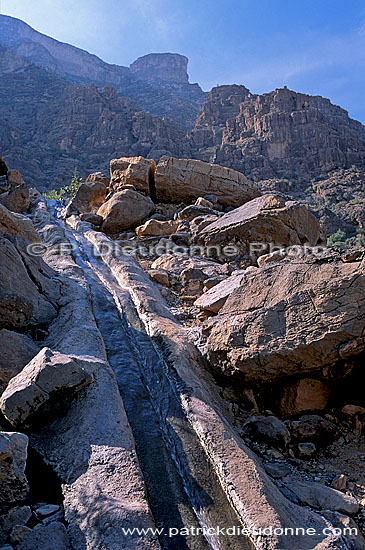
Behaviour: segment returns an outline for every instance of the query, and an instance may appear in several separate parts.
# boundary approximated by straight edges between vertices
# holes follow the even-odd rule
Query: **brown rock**
[[[19,171],[15,170],[11,170],[9,171],[8,172],[8,179],[9,183],[19,185],[24,183],[23,179]]]
[[[81,222],[82,221],[88,222],[96,226],[100,226],[102,224],[103,220],[102,216],[88,212],[80,215]]]
[[[85,181],[85,183],[93,183],[97,182],[102,183],[107,187],[108,187],[110,182],[110,178],[102,172],[95,172],[88,175]]]
[[[294,481],[287,484],[287,486],[299,499],[303,503],[318,509],[329,510],[341,512],[348,514],[356,514],[360,506],[357,501],[353,496],[347,495],[319,483],[309,482]]]
[[[245,273],[239,270],[235,272],[229,277],[215,285],[201,296],[194,303],[195,306],[204,311],[208,311],[216,314],[221,309],[232,292],[244,284],[245,277]]]
[[[115,191],[123,189],[127,185],[131,185],[138,191],[150,196],[151,192],[150,186],[153,186],[153,180],[156,167],[154,160],[140,157],[124,157],[111,160],[110,165],[111,182],[110,183],[111,188]]]
[[[96,180],[89,183],[82,183],[78,189],[74,198],[72,199],[67,208],[67,215],[74,213],[81,213],[90,212],[95,214],[104,202],[107,194],[107,188],[105,183],[101,181]]]
[[[229,206],[239,206],[259,196],[260,192],[254,187],[244,175],[230,169],[196,160],[179,159],[163,156],[158,163],[155,174],[156,195],[158,200],[174,202],[187,202],[194,201],[205,194],[215,194],[222,205]]]
[[[274,251],[274,252],[267,254],[261,255],[263,256],[258,257],[257,262],[258,266],[261,267],[269,263],[279,262],[280,261],[285,257],[285,253],[281,251]]]
[[[346,489],[347,485],[347,479],[345,475],[344,474],[340,474],[334,478],[331,484],[331,487],[339,491],[343,491]]]
[[[116,193],[105,203],[99,209],[97,213],[104,218],[101,228],[102,231],[108,234],[114,234],[134,227],[154,211],[154,204],[149,198],[133,190],[127,189]]]
[[[31,243],[40,243],[40,238],[31,221],[26,217],[16,213],[10,212],[7,208],[0,204],[0,234],[7,235],[16,236],[27,240]]]
[[[34,356],[38,353],[39,349],[36,345],[30,338],[23,334],[4,329],[0,330],[0,347],[1,351],[0,364],[0,393],[2,393],[10,379],[17,375]]]
[[[254,258],[269,250],[271,245],[286,247],[305,244],[315,245],[321,240],[321,231],[319,223],[306,207],[294,201],[287,201],[284,196],[271,194],[259,197],[224,215],[217,220],[200,231],[195,241],[206,246],[213,245],[220,245],[234,241],[242,253],[249,253]]]
[[[283,394],[280,405],[280,410],[281,416],[293,416],[308,411],[318,411],[322,410],[327,406],[330,395],[330,389],[319,380],[307,378],[303,378],[292,384],[284,388]]]
[[[154,219],[150,219],[141,226],[136,228],[136,232],[139,238],[154,236],[163,236],[170,235],[176,232],[178,227],[179,223],[178,221],[161,221]]]
[[[213,209],[214,207],[213,203],[212,202],[208,200],[203,197],[199,197],[195,202],[195,205],[200,206],[202,206]]]
[[[147,271],[149,275],[152,280],[157,283],[167,287],[170,285],[168,272],[158,269],[151,269]]]
[[[361,415],[365,415],[365,408],[361,406],[356,405],[348,404],[341,409],[341,411],[344,415],[352,417],[352,416]]]
[[[0,195],[0,203],[4,206],[9,210],[16,213],[27,212],[29,208],[30,202],[30,195],[28,187],[24,183],[12,188],[8,191]]]
[[[325,262],[312,259],[284,260],[277,264],[269,264],[248,274],[244,284],[232,293],[218,315],[205,323],[205,332],[208,336],[208,357],[215,368],[243,373],[246,380],[254,383],[275,380],[281,377],[317,372],[342,360],[339,351],[341,345],[363,334],[365,315],[365,273],[359,263],[343,263],[334,256],[332,261]]]
[[[42,407],[49,399],[68,391],[76,392],[92,382],[92,377],[71,358],[48,348],[43,348],[26,366],[18,375],[11,379],[0,399],[0,407],[4,415],[12,425],[16,426],[24,423]]]
[[[33,313],[33,306],[31,302],[24,297],[16,294],[10,294],[0,293],[0,328],[11,328],[18,329],[23,328],[28,325]]]
[[[324,445],[335,439],[338,435],[338,429],[336,425],[330,421],[318,415],[303,415],[296,421],[292,421],[290,424],[290,432],[293,438],[294,439],[301,442],[305,442],[309,441],[314,442],[320,445]]]

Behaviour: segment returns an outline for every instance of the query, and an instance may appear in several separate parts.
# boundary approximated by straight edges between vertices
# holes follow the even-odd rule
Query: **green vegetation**
[[[54,200],[68,200],[72,199],[76,195],[77,191],[83,182],[83,178],[79,177],[77,167],[75,167],[73,176],[71,180],[70,184],[63,187],[58,191],[54,189],[52,189],[42,195],[47,199]]]
[[[355,247],[365,247],[365,232],[363,229],[359,229],[355,236],[347,237],[344,231],[339,229],[327,238],[327,243],[330,248],[336,248],[345,249]]]

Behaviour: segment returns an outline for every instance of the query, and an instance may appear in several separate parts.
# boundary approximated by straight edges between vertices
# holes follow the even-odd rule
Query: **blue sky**
[[[294,90],[327,97],[347,110],[352,117],[365,122],[365,4],[363,0],[305,0],[300,2],[296,0],[184,0],[65,0],[58,2],[51,0],[0,0],[2,13],[22,19],[38,30],[59,40],[68,42],[94,53],[108,62],[128,65],[139,56],[152,52],[177,52],[188,56],[190,81],[199,82],[205,91],[218,84],[243,84],[255,93],[263,93],[285,85]]]

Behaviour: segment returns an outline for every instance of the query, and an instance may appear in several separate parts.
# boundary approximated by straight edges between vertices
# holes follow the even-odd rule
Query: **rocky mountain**
[[[178,54],[149,54],[138,59],[128,67],[111,65],[84,51],[41,34],[19,20],[0,15],[0,120],[1,152],[9,165],[20,169],[27,181],[41,188],[58,187],[68,182],[76,165],[84,178],[91,170],[105,170],[110,158],[141,155],[158,161],[163,154],[183,158],[193,158],[223,165],[239,171],[258,184],[261,189],[282,191],[311,204],[330,232],[343,231],[346,238],[361,236],[364,228],[360,211],[364,202],[365,129],[362,124],[349,118],[348,113],[325,98],[294,92],[285,87],[263,95],[254,95],[243,85],[216,86],[207,96],[197,84],[190,84],[187,72],[188,58]],[[328,189],[328,180],[335,189],[346,189],[347,201],[341,200],[338,192],[323,192],[323,188]],[[337,202],[343,203],[344,216],[338,215]],[[351,177],[356,171],[358,179]]]
[[[195,127],[191,134],[194,153],[198,157],[229,166],[244,173],[252,179],[257,181],[273,178],[291,178],[297,181],[306,181],[313,176],[317,176],[340,167],[365,166],[365,127],[360,123],[349,118],[348,113],[325,98],[303,94],[284,88],[260,96],[251,94],[244,86],[222,86],[212,90],[197,119]]]
[[[110,85],[116,88],[120,96],[128,97],[135,101],[144,109],[158,116],[168,116],[187,129],[194,125],[195,118],[206,96],[198,84],[190,84],[187,69],[188,59],[180,54],[151,54],[138,59],[128,67],[109,64],[97,57],[81,49],[54,39],[38,32],[21,20],[0,14],[0,44],[29,62],[69,81],[86,86],[93,83],[100,87]]]

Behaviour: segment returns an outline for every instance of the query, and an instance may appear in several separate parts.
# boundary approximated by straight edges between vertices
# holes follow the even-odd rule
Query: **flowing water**
[[[114,371],[120,392],[135,439],[137,452],[147,489],[149,503],[157,528],[165,528],[159,539],[163,549],[192,550],[219,549],[250,550],[254,548],[247,537],[210,534],[179,534],[172,537],[167,536],[169,528],[180,530],[187,527],[191,533],[192,528],[225,528],[242,525],[230,504],[208,459],[195,433],[185,416],[176,392],[183,383],[178,377],[176,372],[165,364],[151,339],[146,333],[133,304],[128,289],[120,287],[109,269],[100,258],[94,256],[92,247],[82,234],[65,228],[66,235],[75,248],[74,256],[78,265],[82,267],[91,289],[93,311],[99,329],[102,335],[110,364]]]

